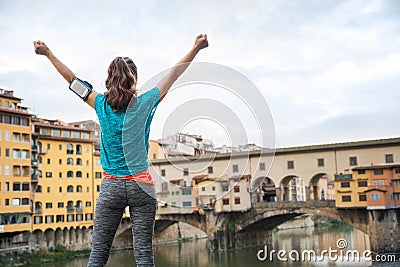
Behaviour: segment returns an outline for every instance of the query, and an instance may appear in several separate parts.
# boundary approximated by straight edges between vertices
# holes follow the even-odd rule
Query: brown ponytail
[[[135,96],[136,92],[137,68],[133,61],[128,57],[116,57],[111,63],[108,69],[108,76],[105,84],[108,91],[104,94],[107,99],[108,103],[116,113],[128,107],[130,100]]]

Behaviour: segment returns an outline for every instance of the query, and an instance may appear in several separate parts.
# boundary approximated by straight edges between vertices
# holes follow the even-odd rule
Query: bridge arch
[[[329,218],[334,220],[341,221],[367,234],[368,234],[368,214],[361,212],[357,212],[353,210],[337,210],[334,201],[326,201],[322,202],[316,202],[311,205],[303,206],[299,203],[294,205],[289,203],[285,206],[278,206],[273,204],[268,207],[255,208],[253,213],[248,213],[252,215],[243,216],[243,218],[235,222],[235,232],[239,233],[249,231],[253,229],[261,229],[265,226],[264,230],[269,230],[293,218],[304,214],[315,215]]]
[[[299,201],[306,201],[306,195],[304,183],[303,179],[296,175],[287,175],[280,181],[279,188],[280,189],[277,195],[278,201],[285,201],[283,202],[292,201],[296,202]]]
[[[257,188],[252,188],[251,193],[252,191],[252,202],[254,203],[267,202],[276,202],[277,200],[277,192],[275,182],[270,178],[266,176],[260,176],[254,180],[254,184],[258,186]]]
[[[335,199],[333,183],[333,180],[329,174],[325,173],[317,173],[310,179],[309,188],[309,199],[314,200],[333,200]]]

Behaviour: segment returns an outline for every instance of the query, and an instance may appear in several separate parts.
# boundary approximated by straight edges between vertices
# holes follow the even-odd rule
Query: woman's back
[[[108,103],[107,98],[102,94],[98,94],[95,100],[94,106],[101,126],[101,139],[100,143],[102,167],[106,173],[115,176],[127,176],[139,173],[147,169],[149,165],[147,160],[149,132],[152,119],[160,98],[160,92],[156,87],[139,96],[134,105],[118,112],[113,111],[112,107]]]

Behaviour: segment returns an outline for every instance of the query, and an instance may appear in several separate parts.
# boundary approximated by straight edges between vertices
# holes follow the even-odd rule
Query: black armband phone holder
[[[79,96],[83,101],[86,101],[93,88],[91,84],[76,77],[72,80],[72,81],[69,86],[69,89]]]

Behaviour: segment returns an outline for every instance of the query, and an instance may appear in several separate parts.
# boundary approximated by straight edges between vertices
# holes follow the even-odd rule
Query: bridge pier
[[[306,198],[305,201],[309,201],[310,199],[310,186],[308,185],[309,186],[305,186],[305,194]]]
[[[400,211],[397,209],[392,209],[388,210],[372,210],[368,211],[369,222],[368,225],[369,238],[370,238],[371,251],[378,253],[396,252],[400,252],[400,233],[399,229],[400,221]]]

